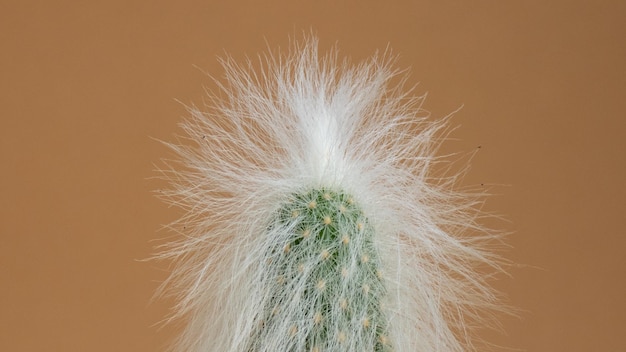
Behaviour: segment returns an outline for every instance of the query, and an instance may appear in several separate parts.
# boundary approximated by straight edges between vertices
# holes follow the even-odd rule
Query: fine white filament
[[[326,333],[329,338],[322,349],[298,334],[304,330],[286,325],[266,333],[262,344],[253,341],[268,294],[278,282],[262,279],[274,253],[267,248],[279,248],[293,226],[271,226],[279,211],[294,196],[312,190],[331,189],[351,196],[372,229],[372,243],[381,267],[379,274],[386,295],[380,300],[381,313],[387,321],[383,344],[397,352],[467,351],[476,349],[473,331],[491,322],[490,312],[500,309],[495,296],[484,280],[499,269],[497,258],[487,250],[499,237],[478,225],[482,194],[457,191],[458,174],[442,175],[446,163],[434,154],[446,132],[444,120],[432,121],[421,107],[424,97],[412,97],[403,89],[404,75],[393,69],[388,55],[378,55],[360,65],[338,60],[336,50],[320,56],[316,38],[309,38],[293,46],[288,54],[267,55],[257,67],[251,62],[241,66],[228,59],[222,61],[227,76],[219,84],[220,92],[209,96],[206,107],[189,109],[191,118],[182,124],[186,136],[170,146],[177,156],[163,172],[172,187],[162,192],[166,200],[185,209],[187,214],[173,226],[183,234],[181,239],[167,245],[161,256],[175,261],[172,277],[165,283],[166,291],[178,298],[172,318],[183,319],[186,327],[172,349],[178,352],[265,352],[288,351],[305,352],[364,351],[373,341],[353,341],[361,336],[345,329]],[[291,306],[279,316],[286,322],[306,322],[312,312],[306,307]],[[291,282],[290,292],[306,292],[304,280]],[[323,314],[335,314],[333,309]]]

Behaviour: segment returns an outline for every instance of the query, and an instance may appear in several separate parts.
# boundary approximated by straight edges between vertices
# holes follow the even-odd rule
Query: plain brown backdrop
[[[151,192],[164,185],[155,179],[154,165],[169,152],[154,139],[172,140],[186,111],[181,103],[202,103],[203,87],[213,84],[202,72],[222,76],[216,57],[228,52],[240,60],[271,48],[288,47],[289,37],[313,30],[320,38],[323,49],[338,43],[341,54],[358,61],[389,45],[399,57],[398,67],[410,67],[417,93],[430,93],[424,107],[440,117],[464,106],[451,121],[458,126],[444,151],[470,151],[481,145],[464,185],[491,184],[493,193],[485,208],[507,219],[502,228],[512,232],[506,257],[521,265],[511,268],[511,276],[494,283],[521,312],[519,318],[502,317],[504,334],[485,332],[484,336],[499,346],[524,351],[626,351],[625,167],[626,137],[626,3],[622,1],[228,1],[125,1],[0,1],[0,280],[0,351],[163,351],[175,332],[175,326],[154,326],[166,315],[171,301],[149,302],[154,291],[167,274],[167,264],[141,261],[153,254],[155,240],[169,235],[159,228],[181,214],[179,210],[165,207]]]

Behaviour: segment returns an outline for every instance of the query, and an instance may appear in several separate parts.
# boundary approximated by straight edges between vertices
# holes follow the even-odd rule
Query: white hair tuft
[[[179,159],[163,173],[173,186],[162,192],[168,201],[188,211],[178,223],[185,225],[184,237],[168,246],[161,256],[175,260],[176,265],[165,287],[179,298],[173,318],[184,318],[187,324],[173,350],[181,352],[372,351],[465,351],[474,349],[473,328],[489,323],[489,313],[500,308],[493,292],[485,283],[486,273],[500,270],[498,258],[487,250],[499,237],[477,224],[482,194],[456,191],[457,175],[436,176],[432,166],[443,161],[434,154],[445,132],[446,120],[432,121],[421,107],[424,97],[412,97],[403,91],[404,76],[393,69],[388,55],[380,55],[358,65],[338,60],[336,52],[319,56],[316,38],[309,38],[285,55],[267,56],[257,74],[251,65],[239,66],[230,59],[222,60],[227,74],[219,95],[212,95],[205,111],[190,107],[191,119],[181,124],[187,136],[172,147]]]

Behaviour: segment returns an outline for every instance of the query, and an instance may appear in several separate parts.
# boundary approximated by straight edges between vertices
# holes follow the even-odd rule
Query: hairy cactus
[[[472,328],[485,324],[483,311],[500,307],[485,281],[487,268],[499,269],[497,259],[486,250],[498,236],[483,230],[477,222],[482,195],[456,191],[457,174],[441,176],[445,160],[434,156],[446,121],[432,121],[420,107],[424,98],[407,96],[402,89],[403,78],[394,71],[385,55],[357,65],[337,61],[336,52],[319,56],[315,38],[310,38],[286,55],[268,56],[260,66],[261,74],[225,59],[226,81],[217,83],[223,92],[211,96],[204,112],[190,107],[192,118],[182,124],[186,137],[171,147],[178,156],[163,173],[173,186],[162,193],[167,200],[187,210],[186,216],[171,226],[185,234],[179,241],[171,243],[161,255],[177,263],[165,287],[179,299],[172,318],[184,318],[186,326],[173,348],[178,352],[333,352],[342,351],[398,352],[473,351]]]

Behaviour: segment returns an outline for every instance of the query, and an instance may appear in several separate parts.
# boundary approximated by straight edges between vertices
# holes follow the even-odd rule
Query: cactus
[[[423,98],[403,94],[403,77],[393,70],[387,54],[357,65],[337,61],[336,51],[320,57],[315,38],[308,38],[286,55],[268,56],[261,64],[261,75],[228,59],[222,61],[226,71],[226,83],[217,82],[223,93],[212,95],[204,111],[190,107],[191,118],[182,124],[186,138],[169,145],[178,157],[163,172],[173,187],[161,193],[168,201],[187,210],[186,216],[170,226],[185,235],[168,245],[160,255],[177,263],[164,287],[179,300],[171,319],[181,318],[187,323],[173,349],[178,352],[331,352],[344,351],[397,352],[465,351],[474,349],[473,328],[490,322],[486,313],[501,308],[488,284],[486,268],[499,269],[499,260],[487,250],[499,237],[477,224],[483,194],[456,191],[457,174],[441,175],[445,160],[434,155],[447,121],[430,119],[421,106]]]

